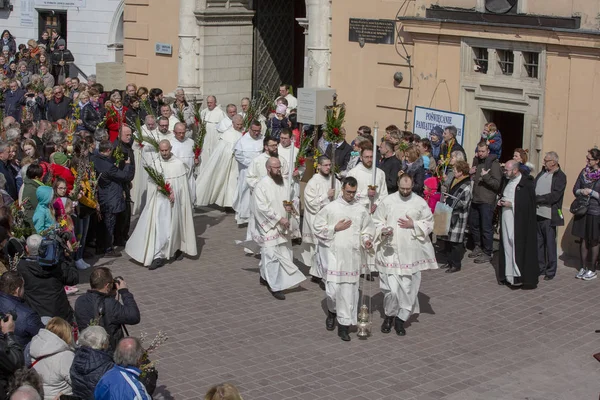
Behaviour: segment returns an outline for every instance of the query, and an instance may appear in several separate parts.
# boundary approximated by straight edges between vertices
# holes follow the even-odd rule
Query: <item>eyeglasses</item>
[[[549,159],[544,159],[543,162],[546,163],[552,162],[555,160]]]
[[[588,157],[586,157],[587,161],[598,161],[598,160]]]
[[[65,190],[68,188],[64,187],[57,187],[57,190]]]

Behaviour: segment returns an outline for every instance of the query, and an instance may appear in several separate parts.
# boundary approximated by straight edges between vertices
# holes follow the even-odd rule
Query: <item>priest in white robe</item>
[[[334,187],[332,188],[331,160],[325,156],[318,157],[318,172],[309,180],[304,189],[303,198],[304,211],[302,229],[302,241],[301,252],[299,257],[305,265],[310,267],[311,280],[319,285],[325,291],[324,272],[317,256],[317,246],[319,242],[313,228],[315,219],[318,212],[333,200],[338,197],[340,190],[340,184],[338,180],[334,179]]]
[[[388,195],[385,174],[382,170],[374,166],[373,153],[372,147],[364,146],[361,150],[361,163],[348,172],[347,176],[353,176],[358,182],[358,190],[356,196],[356,200],[365,206],[365,208],[373,213],[380,202]],[[373,184],[373,168],[376,168],[376,174],[375,185],[378,187],[374,190],[369,189],[369,186]]]
[[[190,138],[186,138],[187,129],[185,123],[178,122],[175,126],[174,131],[174,138],[170,142],[172,146],[172,154],[184,162],[188,171],[188,179],[190,196],[191,196],[190,200],[193,205],[196,197],[196,185],[194,175],[194,169],[199,162],[194,153],[194,141]]]
[[[424,199],[412,192],[413,179],[405,173],[398,181],[399,191],[385,198],[378,206],[373,216],[377,231],[377,237],[376,266],[379,272],[380,288],[384,295],[384,306],[385,318],[380,330],[384,333],[390,333],[392,324],[397,334],[402,337],[406,334],[404,324],[412,314],[419,313],[418,295],[421,279],[421,271],[438,268],[434,249],[429,236],[433,229],[433,215],[427,203]]]
[[[239,175],[236,190],[232,207],[236,211],[235,218],[238,225],[247,224],[251,215],[250,210],[250,201],[251,197],[250,188],[246,180],[248,170],[254,158],[260,155],[263,150],[263,139],[261,131],[261,124],[257,121],[252,121],[249,132],[240,138],[235,145],[233,150],[238,166]]]
[[[319,211],[314,220],[314,233],[319,238],[318,254],[326,276],[326,296],[328,311],[328,316],[326,320],[326,330],[334,330],[336,319],[338,324],[338,336],[344,341],[350,341],[349,331],[350,325],[357,325],[357,318],[359,295],[359,281],[362,270],[367,267],[367,261],[366,252],[373,250],[373,241],[375,230],[371,217],[363,206],[354,199],[357,191],[357,182],[355,178],[347,177],[342,183],[342,195]]]
[[[196,237],[193,220],[193,208],[190,200],[189,187],[187,178],[188,172],[184,163],[173,155],[171,151],[171,143],[167,140],[162,140],[159,144],[160,156],[155,159],[151,165],[156,171],[163,174],[166,182],[170,185],[171,193],[168,197],[160,192],[156,184],[152,181],[148,181],[148,198],[147,203],[132,234],[126,244],[125,251],[132,258],[153,270],[163,266],[168,259],[173,258],[177,260],[183,259],[183,255],[196,256],[197,252]]]
[[[279,158],[285,160],[290,167],[294,168],[292,175],[294,179],[293,185],[293,189],[296,194],[300,194],[300,181],[306,168],[303,166],[295,167],[297,155],[299,150],[295,145],[292,139],[292,132],[288,129],[283,129],[280,134],[278,149]]]
[[[254,189],[252,204],[255,229],[253,240],[261,246],[260,275],[260,283],[267,286],[274,297],[279,300],[286,300],[283,291],[297,285],[303,281],[305,277],[294,264],[293,259],[291,240],[299,236],[298,211],[298,203],[296,198],[294,202],[295,206],[287,205],[283,203],[290,200],[290,191],[289,186],[283,178],[281,171],[281,161],[276,158],[269,158],[266,165],[267,176],[260,180]]]
[[[208,159],[208,157],[218,142],[217,124],[227,117],[226,113],[218,106],[216,97],[211,95],[207,97],[207,108],[203,109],[200,114],[202,120],[205,124],[206,128],[206,135],[204,141],[202,152],[202,160],[204,161]]]
[[[237,163],[233,154],[233,149],[238,140],[242,137],[243,119],[240,115],[233,116],[233,126],[223,133],[217,145],[206,163],[201,164],[196,182],[196,206],[205,206],[211,204],[215,204],[221,207],[231,207],[233,203],[235,193],[239,174]]]
[[[161,117],[162,117],[166,118],[169,122],[168,130],[172,132],[176,123],[180,122],[176,115],[174,115],[173,111],[169,105],[165,104],[164,104],[160,107],[160,111]]]
[[[222,119],[220,123],[217,126],[217,131],[219,135],[220,137],[220,135],[231,127],[233,123],[232,121],[234,116],[237,115],[237,106],[233,104],[228,104],[226,107],[226,112],[227,118]]]
[[[134,152],[135,168],[136,172],[132,184],[131,199],[132,197],[132,215],[138,215],[142,210],[146,202],[147,184],[148,176],[143,167],[147,159],[148,152],[153,151],[148,147],[153,147],[145,142],[139,143],[135,141],[132,146]],[[147,115],[142,126],[142,136],[148,136],[152,137],[157,136],[157,127],[156,118],[152,115]]]

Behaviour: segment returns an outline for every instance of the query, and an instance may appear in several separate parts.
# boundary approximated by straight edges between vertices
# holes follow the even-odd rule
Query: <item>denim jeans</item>
[[[90,223],[90,214],[82,218],[80,216],[77,220],[75,227],[75,232],[80,244],[80,246],[76,253],[75,258],[76,261],[83,258],[83,255],[85,247],[87,236],[88,231]]]
[[[493,218],[495,206],[491,204],[481,203],[472,203],[469,215],[469,227],[475,246],[480,246],[486,255],[491,256],[493,251]]]

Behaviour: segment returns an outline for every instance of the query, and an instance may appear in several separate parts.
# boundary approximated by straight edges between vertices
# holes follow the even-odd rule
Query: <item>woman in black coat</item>
[[[93,134],[96,130],[98,126],[103,119],[104,111],[101,107],[99,100],[99,95],[98,91],[92,88],[88,90],[89,97],[89,101],[81,108],[80,113],[80,118],[82,122],[83,127],[89,132]]]
[[[111,355],[108,350],[109,344],[109,338],[105,329],[100,326],[90,326],[81,332],[78,342],[80,347],[76,350],[70,372],[72,384],[73,395],[83,399],[93,399],[95,387],[103,375],[115,365]]]
[[[0,40],[0,49],[1,49],[5,46],[7,46],[11,55],[12,55],[16,54],[17,46],[16,48],[16,43],[13,36],[12,35],[9,30],[4,30],[2,33]]]

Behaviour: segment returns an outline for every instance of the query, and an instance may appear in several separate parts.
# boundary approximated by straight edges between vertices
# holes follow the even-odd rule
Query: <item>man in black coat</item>
[[[64,96],[64,89],[60,86],[55,86],[53,89],[53,98],[47,102],[47,120],[51,122],[55,122],[61,119],[65,119],[71,116],[72,110],[70,99]]]
[[[560,167],[558,154],[552,151],[545,154],[544,160],[544,166],[535,179],[535,188],[537,208],[537,233],[539,270],[540,275],[545,275],[543,280],[550,280],[554,278],[557,270],[557,259],[556,226],[564,226],[564,220],[562,212],[562,206],[564,194],[567,182],[567,177]]]
[[[440,157],[444,157],[445,160],[449,160],[452,152],[457,151],[461,151],[463,154],[466,161],[467,157],[464,149],[458,142],[456,138],[458,133],[457,127],[453,126],[449,126],[444,128],[443,137],[443,142],[441,148]]]
[[[20,88],[16,80],[11,80],[9,84],[9,88],[5,90],[4,94],[5,106],[5,111],[4,109],[5,116],[9,116],[13,117],[17,121],[21,121],[21,101],[25,95],[25,91]]]
[[[5,314],[12,313],[17,316],[15,323],[15,336],[17,341],[21,346],[25,347],[31,340],[44,326],[39,315],[35,311],[25,304],[23,297],[24,293],[24,280],[20,273],[16,271],[6,271],[0,278],[0,313]]]
[[[52,64],[54,69],[53,73],[55,77],[55,81],[59,84],[63,83],[65,79],[69,77],[70,70],[70,66],[74,61],[74,57],[70,50],[66,49],[66,43],[64,39],[61,38],[56,41],[56,47],[52,54]]]
[[[500,260],[497,275],[498,284],[522,284],[521,289],[533,289],[537,287],[539,273],[537,251],[536,199],[534,182],[532,176],[523,176],[519,170],[519,163],[510,159],[505,165],[505,180],[502,192],[503,197],[497,204],[503,208],[502,215],[500,249]],[[507,279],[507,264],[511,269],[510,275]]]
[[[24,356],[23,349],[17,341],[14,333],[15,329],[15,323],[12,318],[12,316],[8,316],[7,322],[0,318],[0,329],[3,335],[0,338],[0,354],[3,354],[0,358],[0,400],[8,400],[7,390],[8,388],[8,383],[11,379],[16,371],[24,365]]]
[[[42,317],[53,317],[57,316],[62,318],[69,322],[73,321],[73,310],[69,302],[63,286],[70,286],[79,284],[79,275],[77,270],[73,263],[69,261],[64,261],[57,265],[49,267],[39,265],[38,252],[43,239],[40,235],[34,234],[27,238],[26,248],[27,256],[21,259],[17,267],[18,271],[24,279],[24,298],[28,305]]]
[[[137,325],[141,319],[139,310],[133,294],[129,292],[125,281],[121,278],[113,279],[110,269],[103,267],[95,268],[90,277],[90,285],[91,289],[77,299],[75,305],[75,316],[79,329],[86,329],[92,320],[105,329],[109,336],[110,349],[114,350],[117,344],[124,336],[122,325]],[[115,297],[116,293],[122,299],[122,305]]]
[[[18,195],[15,172],[11,165],[9,160],[10,152],[10,148],[9,143],[5,142],[0,144],[0,173],[3,174],[6,180],[5,190],[9,193],[13,200],[17,200]]]
[[[335,162],[335,171],[345,171],[351,158],[352,148],[345,140],[345,133],[343,133],[344,139],[340,142],[336,144],[332,143],[329,144],[326,149],[325,155]],[[335,161],[332,157],[333,149],[334,144],[336,146],[335,153]]]
[[[123,185],[132,181],[135,172],[135,168],[131,158],[124,160],[124,166],[121,170],[115,165],[115,161],[112,156],[113,149],[110,141],[104,140],[99,144],[98,155],[93,157],[94,164],[98,178],[98,198],[102,220],[103,231],[97,238],[97,253],[103,254],[109,257],[117,257],[121,255],[113,249],[113,245],[116,222],[117,215],[126,209],[126,204],[123,191]]]
[[[388,194],[396,193],[398,190],[398,175],[402,168],[402,163],[395,155],[393,143],[386,141],[384,141],[379,148],[382,157],[378,167],[385,172]]]
[[[126,125],[124,125],[119,136],[119,140],[114,141],[115,152],[118,147],[123,155],[123,160],[120,162],[118,167],[122,170],[128,165],[133,169],[132,179],[129,181],[122,184],[125,200],[125,210],[118,214],[114,234],[114,246],[125,246],[126,243],[129,237],[131,214],[131,203],[132,205],[131,195],[132,181],[135,174],[135,170],[134,153],[132,147],[133,142],[132,137],[132,131],[130,127]],[[126,164],[126,160],[130,160],[129,164]]]

